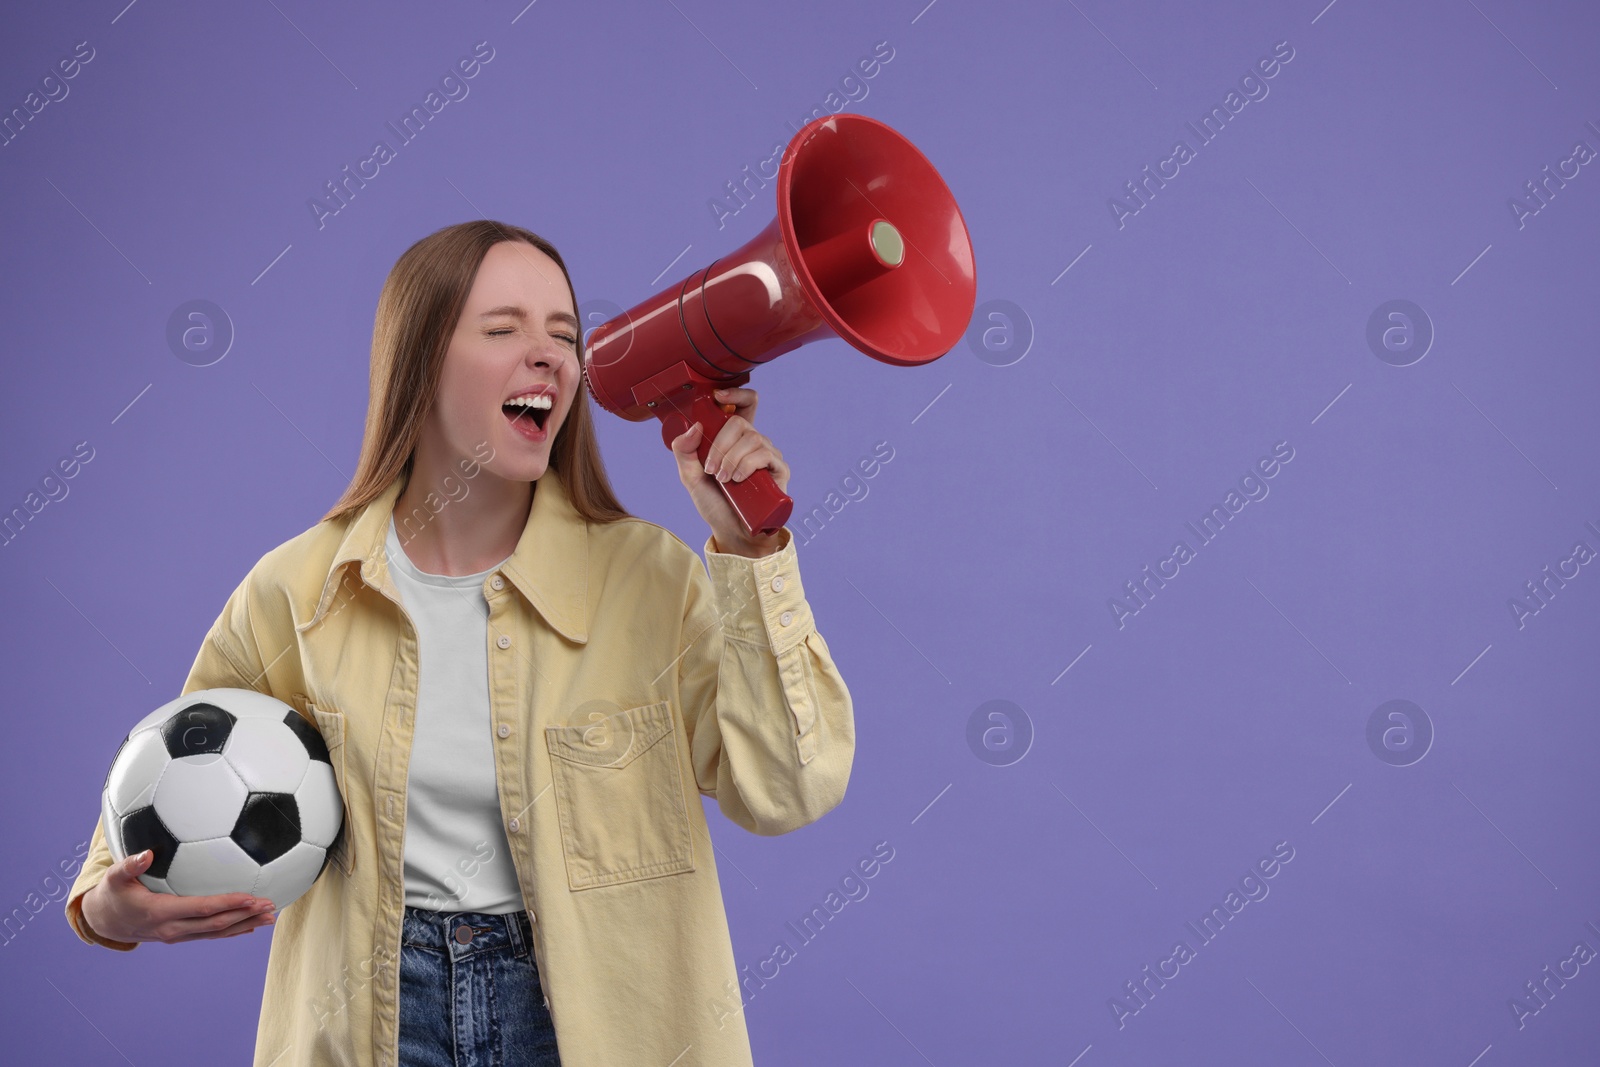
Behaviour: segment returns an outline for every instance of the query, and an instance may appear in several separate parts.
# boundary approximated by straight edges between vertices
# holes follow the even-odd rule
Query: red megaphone
[[[703,429],[698,452],[702,466],[728,415],[712,398],[714,389],[746,384],[750,369],[814,340],[838,336],[875,359],[902,367],[928,363],[949,351],[966,331],[976,299],[975,268],[970,238],[956,201],[932,164],[905,137],[875,119],[848,113],[816,119],[801,129],[787,146],[777,173],[777,218],[744,246],[594,329],[586,344],[583,369],[590,393],[603,408],[634,422],[658,417],[666,445],[698,421]],[[769,469],[763,469],[740,482],[718,483],[751,537],[777,532],[788,519],[794,501],[779,489]]]

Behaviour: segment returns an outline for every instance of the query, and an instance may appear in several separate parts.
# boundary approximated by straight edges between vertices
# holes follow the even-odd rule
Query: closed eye
[[[495,330],[486,331],[487,335],[492,336],[498,336],[505,335],[515,332],[510,328],[504,328]],[[556,337],[574,346],[577,346],[577,338],[568,334],[557,334]]]

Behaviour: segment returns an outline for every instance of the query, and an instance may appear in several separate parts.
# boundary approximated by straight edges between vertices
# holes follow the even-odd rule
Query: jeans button
[[[468,925],[464,924],[457,927],[454,937],[457,942],[462,945],[466,945],[471,942],[473,935],[472,928]]]

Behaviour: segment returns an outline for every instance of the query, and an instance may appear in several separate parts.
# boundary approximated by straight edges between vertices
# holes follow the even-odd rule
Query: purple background
[[[1594,320],[1600,167],[1589,163],[1521,227],[1507,202],[1582,142],[1600,151],[1599,19],[1590,5],[1465,2],[983,5],[959,1],[778,6],[705,0],[622,3],[132,5],[111,1],[14,12],[1,43],[0,111],[10,112],[83,39],[95,56],[0,154],[7,333],[0,510],[12,509],[83,439],[95,456],[0,554],[11,712],[0,775],[6,825],[0,996],[15,1063],[246,1063],[256,1029],[267,937],[100,952],[71,935],[51,872],[94,827],[100,784],[122,730],[176,692],[224,597],[262,553],[313,524],[344,486],[359,451],[373,311],[386,272],[408,244],[442,226],[485,215],[541,231],[568,257],[584,308],[631,305],[744,242],[773,217],[771,186],[720,228],[709,200],[770,154],[880,40],[894,51],[849,109],[889,122],[927,153],[957,196],[977,249],[979,312],[966,342],[922,369],[880,365],[836,340],[807,347],[756,372],[761,427],[786,453],[806,590],[855,700],[859,749],[845,802],[815,826],[772,840],[712,818],[737,960],[753,965],[880,840],[895,859],[746,1006],[759,1064],[1580,1064],[1600,1058],[1600,972],[1589,964],[1519,1029],[1509,1001],[1582,942],[1600,949],[1595,762],[1600,566],[1585,566],[1519,627],[1508,602],[1582,540],[1600,551]],[[706,534],[655,431],[599,412],[604,454],[625,505],[699,545]],[[468,88],[320,229],[308,203],[481,40],[495,52]],[[1170,546],[1280,440],[1295,454],[1217,537],[1120,627],[1108,603]],[[1368,317],[1393,298],[1420,305],[1437,335],[1422,360],[1395,367],[1367,344]],[[168,347],[168,317],[195,298],[224,308],[236,336],[223,359],[196,367]],[[1210,145],[1187,130],[1282,40],[1295,54]],[[1295,854],[1209,945],[1187,930],[1282,840]],[[1394,698],[1418,704],[1435,736],[1411,764],[1367,740],[1374,711]],[[1196,156],[1120,229],[1108,202],[1182,137]],[[1120,1027],[1108,1003],[1182,937],[1197,956]],[[894,456],[825,525],[797,525],[882,440]]]

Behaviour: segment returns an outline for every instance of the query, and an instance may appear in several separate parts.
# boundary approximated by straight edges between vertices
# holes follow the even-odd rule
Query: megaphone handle
[[[793,500],[778,487],[770,469],[762,468],[740,481],[728,481],[719,483],[731,507],[751,538],[778,532],[792,514]],[[729,415],[714,402],[709,393],[698,391],[686,410],[675,404],[673,409],[660,412],[663,442],[670,450],[672,441],[685,432],[695,421],[703,424],[697,455],[702,466],[708,458],[711,444],[727,421]]]

